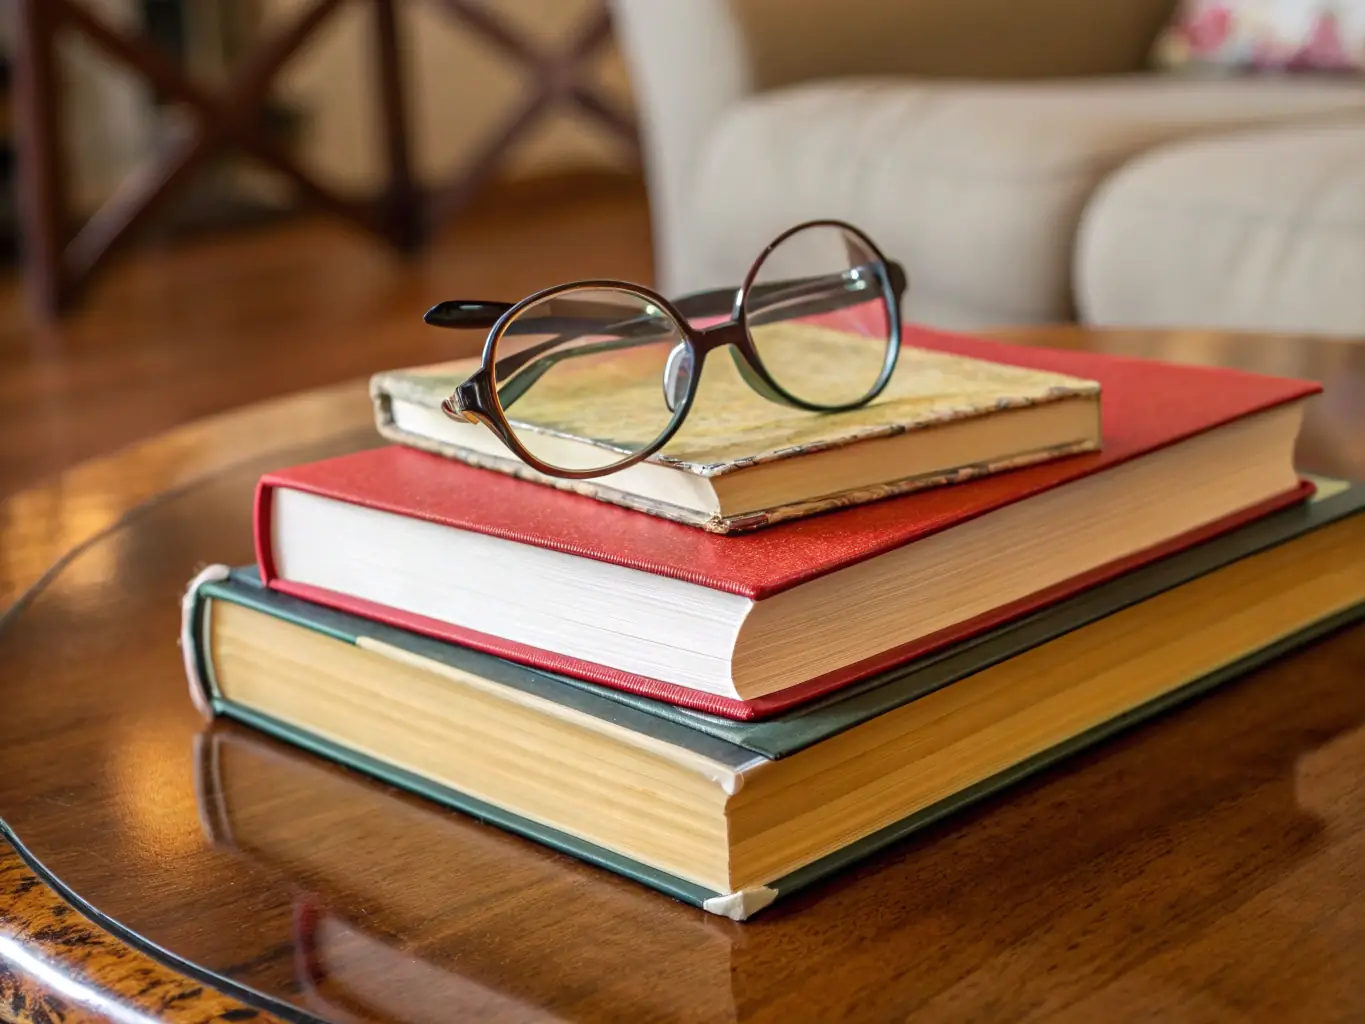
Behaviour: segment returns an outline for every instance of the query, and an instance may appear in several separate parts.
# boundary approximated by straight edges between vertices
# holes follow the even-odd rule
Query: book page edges
[[[557,719],[571,725],[637,748],[702,776],[719,786],[727,796],[735,796],[743,786],[744,772],[766,762],[767,758],[757,755],[748,763],[736,769],[681,747],[676,746],[586,713],[489,680],[369,637],[358,636],[354,645],[365,650],[442,677],[506,703],[520,706],[537,714]]]
[[[396,444],[437,455],[478,468],[497,472],[519,479],[602,501],[715,533],[732,532],[728,521],[718,514],[708,514],[682,506],[641,497],[588,481],[552,477],[540,474],[510,454],[505,458],[487,455],[462,446],[400,428],[394,421],[388,395],[376,398],[375,428],[382,438]]]
[[[1280,658],[1365,618],[1365,602],[1349,603],[1214,668],[1013,763],[988,776],[767,883],[776,894],[787,895],[830,878],[897,843],[996,794],[1012,791],[1016,785],[1111,739],[1135,729],[1160,716]]]
[[[470,816],[650,887],[694,907],[701,907],[705,900],[720,895],[713,890],[617,853],[571,834],[543,824],[401,768],[356,749],[288,724],[226,699],[220,706],[223,715],[283,742]]]
[[[199,591],[206,583],[227,581],[230,573],[229,567],[222,564],[210,564],[200,571],[188,584],[182,596],[181,605],[181,624],[179,640],[191,701],[195,707],[206,720],[214,718],[213,695],[201,659],[200,645],[196,641],[196,632],[200,619],[199,611],[200,605]]]
[[[733,534],[767,527],[791,520],[900,496],[921,490],[951,485],[1101,449],[1097,439],[1088,439],[928,474],[923,474],[730,516],[718,512],[710,514],[676,504],[645,497],[590,480],[575,480],[541,475],[514,457],[503,458],[399,427],[394,421],[391,394],[375,391],[375,425],[379,435],[390,442],[507,475],[719,534]],[[769,460],[755,460],[736,469]],[[818,448],[800,454],[814,454]]]
[[[743,922],[771,905],[778,897],[812,885],[913,834],[1080,751],[1090,747],[1331,632],[1365,617],[1365,603],[1356,603],[1151,700],[1042,751],[952,795],[764,885],[725,894],[707,894],[693,884],[585,844],[551,829],[532,826],[518,817],[429,782],[355,752],[239,708],[225,707],[231,716],[275,736],[426,797],[476,815],[519,834],[526,835],[659,890],[719,916]]]

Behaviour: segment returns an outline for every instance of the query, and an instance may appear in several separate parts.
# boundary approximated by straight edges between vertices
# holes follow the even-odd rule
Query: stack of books
[[[381,446],[266,474],[255,493],[256,564],[205,568],[187,588],[181,644],[198,706],[739,921],[962,806],[1365,614],[1365,487],[1298,474],[1293,451],[1314,382],[1005,343],[908,328],[901,365],[889,391],[864,410],[823,416],[701,388],[688,426],[659,457],[586,483],[540,477],[518,464],[485,429],[443,416],[438,403],[473,367],[452,364],[379,374],[371,387]]]

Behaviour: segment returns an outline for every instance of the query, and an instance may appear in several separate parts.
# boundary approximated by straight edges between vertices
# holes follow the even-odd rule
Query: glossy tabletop
[[[177,639],[181,590],[205,562],[250,562],[250,495],[257,476],[277,466],[376,444],[363,382],[248,409],[171,433],[7,500],[0,517],[0,777],[0,879],[0,1019],[57,1020],[45,998],[75,1019],[321,1019],[338,1021],[571,1020],[1365,1020],[1365,628],[1342,632],[936,826],[745,924],[724,920],[230,724],[207,725],[189,702]],[[1025,341],[1246,367],[1324,381],[1299,446],[1302,468],[1365,479],[1365,344],[1266,337],[1059,330],[1014,334]]]

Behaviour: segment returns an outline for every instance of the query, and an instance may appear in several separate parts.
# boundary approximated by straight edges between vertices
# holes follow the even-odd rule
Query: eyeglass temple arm
[[[428,325],[453,329],[491,329],[498,319],[513,307],[511,303],[493,301],[459,300],[447,300],[438,303],[427,310],[423,318]]]
[[[498,319],[513,307],[509,302],[466,300],[446,300],[431,307],[424,315],[424,321],[431,326],[456,329],[491,329]],[[732,313],[736,288],[719,288],[689,294],[676,300],[675,307],[688,319],[714,316],[723,316]],[[815,277],[774,282],[753,286],[751,293],[760,296],[799,284],[828,281],[829,274]],[[886,261],[889,282],[897,297],[903,295],[907,282],[903,266],[898,261]],[[534,318],[519,332],[517,324],[511,325],[510,333],[518,333],[544,327],[547,318]],[[580,326],[585,318],[567,318]],[[638,319],[655,319],[651,316]]]

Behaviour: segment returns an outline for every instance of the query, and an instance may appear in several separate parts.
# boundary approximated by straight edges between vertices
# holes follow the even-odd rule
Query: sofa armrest
[[[640,120],[640,131],[653,227],[656,285],[667,294],[675,295],[705,286],[686,275],[687,196],[697,166],[703,139],[728,107],[755,89],[751,60],[728,0],[610,0],[616,37],[620,42]]]
[[[769,88],[815,79],[871,75],[973,78],[1047,78],[1124,73],[1143,69],[1157,33],[1176,7],[1176,0],[836,0],[730,0],[725,5],[744,43],[756,88]]]
[[[688,279],[685,259],[689,188],[705,136],[727,108],[749,93],[804,81],[837,77],[902,75],[926,77],[1029,78],[1123,73],[1139,70],[1176,0],[610,0],[641,120],[656,242],[656,275],[661,288],[672,293],[722,283]]]

